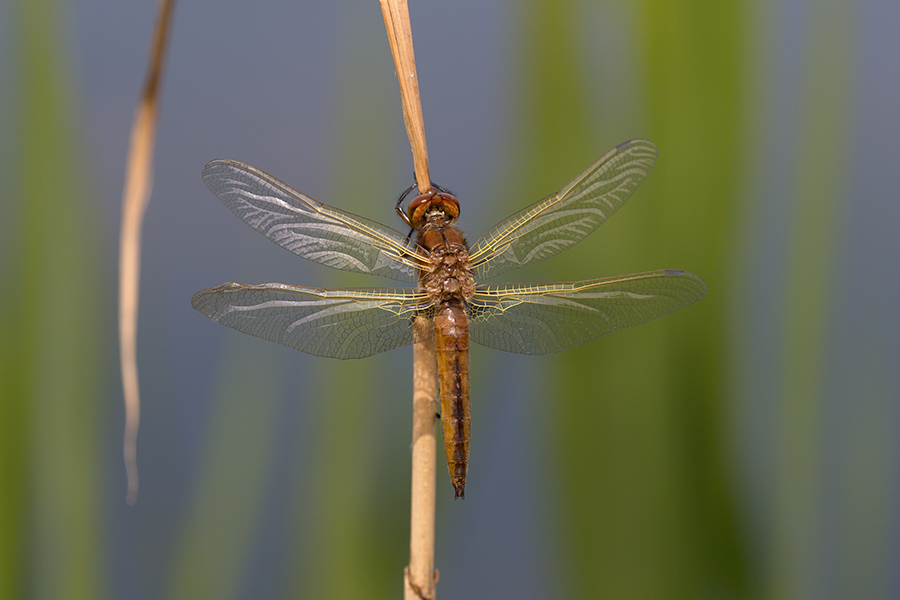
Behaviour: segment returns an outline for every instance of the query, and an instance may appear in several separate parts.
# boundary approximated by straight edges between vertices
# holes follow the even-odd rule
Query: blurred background
[[[640,136],[659,145],[659,163],[629,203],[596,234],[564,254],[512,275],[516,281],[572,280],[665,268],[693,270],[710,286],[706,299],[669,317],[554,356],[527,357],[478,348],[472,352],[473,436],[466,500],[454,501],[446,469],[438,465],[437,556],[439,598],[823,599],[900,597],[900,203],[900,37],[900,4],[894,0],[762,1],[558,0],[412,2],[411,10],[433,179],[454,191],[464,205],[461,225],[474,241],[495,222],[558,188],[612,146]],[[125,158],[133,113],[145,73],[156,2],[12,0],[0,6],[0,595],[12,599],[399,598],[408,551],[411,349],[356,361],[312,357],[217,326],[190,309],[193,292],[228,281],[336,286],[395,285],[314,265],[280,249],[234,218],[201,184],[200,169],[212,158],[232,158],[256,165],[317,199],[400,228],[392,206],[413,175],[394,71],[377,2],[184,2],[176,8],[162,94],[153,194],[144,225],[139,354],[143,407],[138,450],[141,484],[137,505],[126,506],[116,322],[117,250]]]

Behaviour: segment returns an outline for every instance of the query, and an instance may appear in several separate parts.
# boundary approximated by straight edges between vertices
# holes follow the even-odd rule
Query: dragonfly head
[[[435,215],[444,219],[449,223],[453,223],[459,216],[460,209],[458,200],[450,193],[433,188],[415,197],[409,204],[407,208],[407,215],[411,224],[417,228],[429,220]]]

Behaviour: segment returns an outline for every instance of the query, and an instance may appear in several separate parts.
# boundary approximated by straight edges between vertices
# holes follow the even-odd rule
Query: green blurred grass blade
[[[836,235],[840,203],[847,190],[848,126],[852,96],[853,36],[856,32],[853,3],[839,2],[816,5],[811,11],[803,82],[804,108],[799,126],[800,140],[796,188],[791,219],[791,254],[787,259],[783,358],[780,376],[784,383],[777,446],[775,514],[770,539],[767,592],[771,598],[821,598],[821,567],[815,559],[827,534],[823,530],[825,504],[822,498],[822,473],[833,466],[823,464],[827,432],[823,430],[828,335],[834,314],[830,305],[837,252]],[[847,597],[872,597],[859,589],[847,590]]]
[[[721,592],[739,598],[745,586],[744,563],[722,456],[721,422],[727,360],[724,352],[725,267],[736,208],[737,163],[742,113],[738,99],[741,69],[739,4],[679,4],[677,8],[644,1],[632,19],[639,57],[613,57],[639,65],[646,94],[638,103],[647,108],[651,128],[634,129],[627,137],[648,137],[660,147],[660,162],[630,204],[599,232],[600,241],[589,240],[555,263],[567,276],[592,277],[660,268],[686,268],[704,276],[712,292],[702,303],[662,320],[565,353],[555,359],[557,379],[548,385],[547,406],[555,425],[561,520],[566,527],[568,551],[563,564],[571,565],[573,576],[567,583],[576,597],[686,598]],[[601,25],[583,24],[586,3],[533,0],[529,5],[524,32],[517,38],[528,41],[524,62],[528,70],[521,94],[530,100],[523,119],[533,127],[523,147],[525,182],[532,189],[550,190],[566,179],[537,182],[536,173],[576,173],[589,159],[624,139],[610,139],[608,130],[620,131],[619,122],[636,119],[634,114],[601,114],[602,130],[591,130],[588,60],[579,55],[580,34],[595,35]],[[603,90],[622,84],[618,81],[603,81]],[[635,5],[617,4],[609,9],[624,11]]]
[[[697,307],[667,324],[672,328],[664,371],[675,387],[671,391],[683,469],[679,495],[673,498],[683,506],[684,538],[693,552],[686,557],[694,579],[684,589],[693,596],[725,592],[732,598],[749,594],[746,545],[738,530],[736,501],[727,461],[731,448],[725,436],[729,429],[728,408],[730,359],[727,351],[729,293],[734,289],[732,264],[736,251],[737,218],[743,180],[740,165],[745,145],[746,43],[745,3],[736,1],[709,4],[698,0],[675,5],[659,0],[642,1],[641,26],[652,136],[661,149],[661,158],[649,186],[660,209],[659,228],[660,250],[679,266],[702,274],[711,292]]]
[[[173,567],[173,577],[167,597],[174,599],[189,598],[214,598],[223,600],[238,596],[261,517],[262,503],[272,474],[268,467],[272,462],[282,378],[277,358],[280,348],[273,345],[261,351],[238,353],[239,344],[229,332],[213,408],[213,415],[204,452],[198,471],[198,483],[186,522],[187,526]]]
[[[73,99],[63,56],[61,18],[56,2],[36,1],[15,3],[10,13],[15,21],[9,29],[16,32],[18,144],[16,183],[4,186],[5,213],[13,218],[3,226],[3,292],[0,299],[0,424],[0,490],[0,598],[102,599],[101,570],[103,559],[98,512],[101,505],[97,456],[98,370],[101,292],[96,232],[88,225],[97,221],[83,195],[82,166],[76,162]]]
[[[359,599],[399,597],[402,593],[402,569],[408,558],[408,513],[400,509],[409,498],[409,440],[400,443],[406,461],[400,465],[384,465],[383,449],[397,445],[395,424],[389,422],[397,407],[411,412],[411,396],[397,393],[384,398],[383,391],[409,388],[380,376],[391,357],[378,355],[358,361],[306,359],[307,366],[317,372],[317,389],[298,391],[298,402],[313,403],[316,437],[312,454],[298,458],[306,463],[297,467],[305,473],[297,480],[292,560],[296,566],[285,598],[326,598]],[[342,16],[346,52],[337,71],[336,142],[333,150],[331,186],[323,201],[388,224],[392,223],[394,198],[400,193],[387,185],[394,166],[389,159],[394,153],[378,150],[404,134],[396,80],[386,76],[394,71],[383,24],[371,12],[348,6]],[[383,286],[392,284],[369,277],[354,278],[337,272],[324,274],[328,280],[307,283],[324,286]],[[391,476],[395,468],[406,475],[399,481]],[[400,435],[411,435],[407,424]],[[317,118],[306,113],[301,118]]]
[[[634,491],[645,470],[627,460],[628,453],[613,451],[627,444],[619,437],[635,430],[633,424],[626,426],[609,411],[628,411],[615,400],[622,395],[612,388],[609,370],[634,372],[620,361],[628,356],[605,356],[597,344],[544,360],[552,369],[544,401],[555,430],[552,452],[557,480],[553,494],[565,536],[565,554],[559,564],[569,565],[563,594],[572,597],[655,597],[652,587],[637,587],[635,569],[659,568],[651,562],[636,565],[631,550],[623,545],[659,546],[650,537],[651,533],[636,530],[633,524],[644,522],[628,511],[628,506],[641,507],[640,501],[626,503],[619,496],[626,490]],[[519,95],[524,99],[523,122],[525,139],[520,156],[522,193],[510,196],[539,195],[555,188],[608,148],[602,145],[603,131],[592,131],[589,94],[578,32],[572,29],[584,7],[583,2],[531,1],[526,8],[524,29],[518,37],[528,43],[519,49],[525,78]],[[534,279],[563,279],[612,275],[606,259],[601,262],[582,244],[565,255],[565,269],[574,263],[582,267],[572,272],[553,274],[549,266],[539,265],[530,271]],[[605,467],[596,461],[604,461],[613,472],[600,476]],[[552,266],[558,266],[564,261],[555,259]]]

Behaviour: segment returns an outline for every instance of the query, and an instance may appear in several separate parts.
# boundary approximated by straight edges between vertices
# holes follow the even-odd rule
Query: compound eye
[[[440,206],[450,217],[451,221],[455,221],[459,216],[460,212],[460,206],[458,200],[451,194],[445,192],[436,193],[433,202],[433,203]]]
[[[434,196],[434,190],[430,190],[417,196],[411,200],[407,208],[407,213],[411,223],[415,226],[420,222],[428,205]]]
[[[433,193],[430,191],[423,194],[417,196],[411,200],[407,208],[407,211],[410,216],[416,212],[420,207],[428,203],[433,197]]]

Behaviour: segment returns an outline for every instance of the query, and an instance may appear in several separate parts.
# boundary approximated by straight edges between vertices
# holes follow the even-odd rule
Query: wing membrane
[[[499,275],[510,270],[550,257],[570,247],[591,233],[624,204],[654,165],[657,154],[656,148],[650,141],[633,140],[621,144],[606,154],[556,193],[520,211],[494,227],[475,243],[470,253],[473,272],[477,280]]]
[[[207,187],[240,219],[279,245],[302,257],[334,268],[383,276],[402,281],[416,281],[422,260],[417,254],[416,245],[400,232],[375,222],[323,204],[305,195],[253,166],[230,160],[214,160],[203,168],[202,177]]]
[[[616,330],[640,324],[665,315],[701,299],[706,294],[706,285],[698,276],[683,271],[667,270],[600,279],[550,284],[514,284],[491,286],[477,286],[476,293],[469,305],[470,338],[479,344],[504,351],[526,354],[546,354],[578,346]]]
[[[416,342],[413,324],[416,316],[428,312],[430,305],[425,295],[409,288],[400,288],[327,290],[274,283],[255,285],[226,283],[215,288],[200,291],[192,298],[192,306],[203,315],[218,323],[257,337],[276,342],[317,356],[346,359],[364,357]]]

